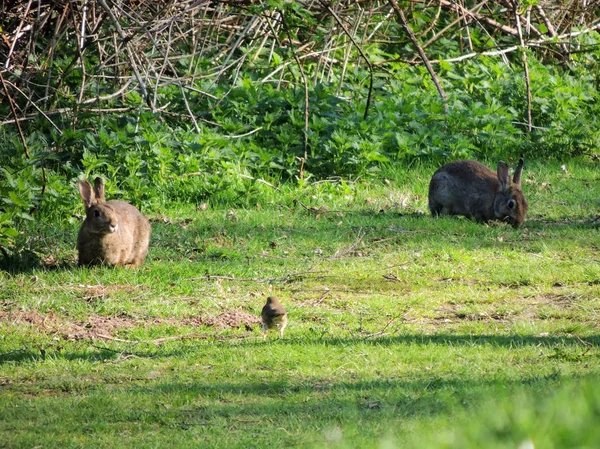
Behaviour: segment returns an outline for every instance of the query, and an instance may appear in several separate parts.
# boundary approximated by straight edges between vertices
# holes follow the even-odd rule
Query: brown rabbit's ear
[[[521,184],[521,177],[524,161],[523,157],[521,156],[518,164],[513,177],[513,183],[520,187]]]
[[[78,184],[79,192],[82,199],[86,207],[86,208],[90,208],[96,201],[95,195],[93,191],[90,183],[86,180],[80,180]]]
[[[96,177],[94,181],[94,190],[97,202],[104,202],[106,201],[105,194],[105,185],[103,179],[99,177]]]
[[[500,184],[503,191],[507,189],[509,184],[509,168],[507,164],[502,161],[498,161],[497,174]]]

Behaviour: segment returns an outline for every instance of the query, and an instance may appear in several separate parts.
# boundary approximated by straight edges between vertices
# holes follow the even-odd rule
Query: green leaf
[[[0,229],[0,233],[1,233],[7,237],[12,238],[18,237],[19,233],[16,229],[12,228],[3,228],[5,229]]]
[[[452,65],[448,62],[445,60],[440,60],[440,62],[439,64],[441,69],[442,69],[449,72],[452,68]]]
[[[17,196],[16,193],[11,191],[10,193],[9,191],[9,197],[12,202],[16,205],[24,208],[29,207],[29,204]]]

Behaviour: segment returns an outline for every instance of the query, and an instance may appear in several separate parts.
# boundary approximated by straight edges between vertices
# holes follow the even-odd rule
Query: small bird
[[[288,321],[286,311],[279,301],[277,297],[269,296],[267,301],[261,312],[263,339],[266,339],[267,330],[275,328],[279,329],[280,337],[283,337],[283,333]]]

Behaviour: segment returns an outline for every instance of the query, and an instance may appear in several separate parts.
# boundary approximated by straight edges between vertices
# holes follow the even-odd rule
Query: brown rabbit
[[[461,160],[448,163],[437,170],[432,177],[429,187],[429,208],[432,215],[462,215],[476,220],[486,222],[493,219],[508,222],[515,228],[521,225],[525,218],[528,209],[528,205],[521,188],[521,175],[524,161],[521,156],[512,181],[509,178],[509,167],[503,162],[499,161],[496,173],[481,163],[470,160]]]
[[[93,190],[90,183],[86,180],[80,180],[78,185],[80,194],[86,209],[86,217],[78,234],[77,247],[79,254],[79,265],[91,265],[104,264],[116,266],[135,267],[141,266],[148,252],[151,229],[149,221],[137,208],[126,202],[118,200],[106,201],[104,183],[101,178],[95,178]]]

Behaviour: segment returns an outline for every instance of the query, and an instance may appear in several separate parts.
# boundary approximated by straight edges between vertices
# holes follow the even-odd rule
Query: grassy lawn
[[[434,167],[415,167],[386,174],[388,181],[322,182],[299,188],[256,183],[256,198],[248,198],[249,207],[233,209],[224,205],[174,205],[165,211],[148,213],[154,222],[151,253],[141,269],[76,268],[75,238],[79,223],[26,231],[41,263],[10,272],[0,272],[0,447],[123,447],[214,447],[533,448],[600,447],[600,349],[600,171],[597,162],[581,160],[561,169],[560,164],[533,163],[526,167],[524,189],[530,205],[529,220],[518,230],[502,224],[481,225],[461,218],[433,219],[427,212],[427,185]],[[258,324],[261,309],[268,295],[277,295],[289,312],[289,325],[282,340],[274,332],[263,342]]]

